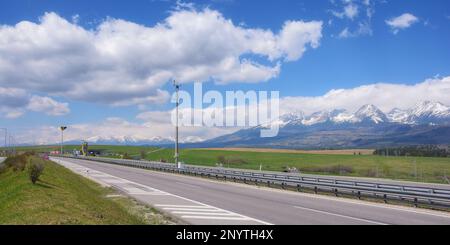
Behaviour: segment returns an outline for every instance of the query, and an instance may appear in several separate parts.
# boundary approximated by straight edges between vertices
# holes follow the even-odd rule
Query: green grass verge
[[[112,189],[105,188],[87,179],[73,173],[69,170],[52,162],[43,160],[32,156],[31,161],[41,161],[46,168],[35,186],[29,179],[27,171],[15,171],[11,168],[5,169],[0,174],[0,224],[77,224],[90,225],[105,224],[109,225],[128,224],[138,225],[145,224],[163,224],[168,223],[164,216],[153,213],[157,220],[141,216],[150,212],[136,212],[137,205],[131,200],[124,197],[110,198],[106,196],[114,193]]]

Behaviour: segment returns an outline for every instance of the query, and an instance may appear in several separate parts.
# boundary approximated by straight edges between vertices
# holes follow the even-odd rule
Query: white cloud
[[[371,26],[372,18],[375,12],[375,2],[368,0],[342,0],[338,2],[332,0],[332,4],[340,10],[330,10],[329,12],[335,17],[339,19],[347,19],[351,20],[350,22],[346,20],[339,21],[346,24],[342,27],[342,31],[336,36],[339,38],[351,38],[363,36],[370,36],[374,33]],[[365,11],[365,15],[360,13]]]
[[[350,19],[354,19],[359,13],[359,11],[358,6],[357,6],[353,4],[348,4],[350,5],[347,5],[344,9],[345,16]]]
[[[141,123],[130,122],[121,118],[108,118],[101,122],[66,125],[69,126],[64,135],[66,141],[78,141],[87,140],[92,138],[115,139],[132,139],[140,141],[144,141],[159,138],[174,140],[174,127],[169,123],[158,123],[149,118],[150,122],[145,121]],[[60,132],[58,127],[44,126],[43,127],[24,129],[17,133],[16,137],[16,141],[22,144],[54,144],[60,142]],[[182,127],[180,130],[180,142],[186,142],[201,141],[236,131],[238,129],[224,128],[209,128],[187,127]],[[157,111],[154,115],[156,117],[160,115]],[[148,117],[152,113],[147,113]]]
[[[46,13],[38,23],[23,21],[14,26],[0,26],[0,86],[25,89],[31,93],[44,93],[50,96],[61,96],[75,100],[120,105],[167,102],[167,92],[162,90],[163,85],[172,79],[176,79],[180,82],[205,81],[212,80],[218,83],[247,82],[264,82],[279,75],[282,62],[299,60],[308,47],[317,48],[321,38],[322,22],[287,21],[278,33],[256,28],[247,28],[233,24],[231,20],[224,17],[220,12],[209,9],[198,11],[193,8],[180,8],[170,13],[169,17],[157,24],[150,27],[119,19],[109,18],[92,30],[86,29],[77,24],[76,18],[72,23],[53,13]],[[265,58],[268,62],[264,65],[249,57]]]
[[[61,103],[56,101],[51,98],[47,97],[36,96],[32,96],[27,107],[27,109],[35,112],[42,112],[48,114],[46,115],[57,116],[65,115],[71,112],[68,106],[68,103]]]
[[[314,97],[291,97],[283,98],[280,104],[283,113],[297,111],[303,111],[308,114],[323,110],[336,109],[345,109],[353,112],[363,105],[368,104],[374,104],[382,110],[387,112],[395,108],[405,109],[410,108],[422,101],[438,101],[450,106],[450,77],[444,78],[437,78],[429,79],[421,83],[413,85],[381,83],[362,86],[351,89],[340,89],[332,90],[322,96]]]
[[[419,22],[419,18],[409,13],[405,13],[397,17],[395,17],[385,21],[387,25],[391,28],[394,34],[397,34],[400,30],[409,28],[409,27],[418,22]]]
[[[59,116],[67,114],[71,111],[70,110],[67,103],[61,103],[54,100],[52,98],[33,95],[28,94],[25,90],[21,89],[13,88],[6,88],[0,87],[0,117],[6,117],[4,118],[14,119],[22,116],[27,110],[30,111],[41,112],[51,116]]]
[[[351,1],[344,1],[344,5],[345,4],[342,11],[331,11],[332,14],[336,17],[341,19],[345,17],[346,18],[353,20],[354,18],[358,16],[359,12],[359,7]]]
[[[326,110],[343,109],[350,111],[355,111],[365,104],[374,104],[386,113],[395,108],[407,109],[423,101],[438,101],[450,106],[450,77],[429,79],[423,82],[412,85],[385,83],[370,84],[350,89],[335,89],[321,96],[313,97],[286,97],[281,99],[280,104],[281,114],[301,111],[308,115],[318,111]],[[69,129],[66,134],[67,140],[82,140],[97,136],[105,138],[116,137],[120,138],[128,137],[140,140],[147,140],[157,137],[173,139],[174,128],[171,122],[171,111],[149,111],[140,113],[136,118],[141,122],[131,122],[118,118],[109,118],[101,122],[69,125]],[[242,128],[232,127],[181,127],[181,141],[209,139],[234,132]],[[42,127],[38,129],[23,130],[18,138],[21,143],[32,143],[31,139],[39,139],[38,143],[45,144],[59,142],[59,132],[57,127]],[[181,110],[180,114],[185,113]]]
[[[348,29],[350,28],[344,28],[339,35],[339,38],[349,38],[363,36],[361,35],[366,35],[370,36],[374,33],[373,32],[368,22],[360,22],[358,25],[358,29],[357,29],[354,31],[353,32]]]

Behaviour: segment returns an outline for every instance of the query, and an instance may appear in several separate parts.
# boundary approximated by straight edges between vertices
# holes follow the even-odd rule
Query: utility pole
[[[180,85],[175,81],[173,81],[173,84],[175,88],[176,94],[176,117],[175,136],[175,154],[174,159],[175,157],[175,162],[178,168],[181,168],[179,161],[179,119],[179,91]]]
[[[7,150],[7,137],[8,133],[7,128],[0,128],[0,129],[4,130],[5,134],[4,141],[4,149],[6,155],[7,153],[6,154]]]
[[[62,157],[63,153],[63,149],[64,139],[64,133],[63,135],[64,131],[68,128],[66,126],[62,126],[60,127],[61,133],[61,150],[60,154]]]
[[[12,150],[12,154],[15,155],[16,151],[15,150],[15,142],[14,137],[10,135],[9,138],[9,146],[11,149]]]

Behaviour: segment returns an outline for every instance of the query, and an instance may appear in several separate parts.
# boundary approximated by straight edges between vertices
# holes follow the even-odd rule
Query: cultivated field
[[[373,149],[356,149],[334,150],[300,150],[278,149],[255,148],[254,148],[210,148],[204,150],[223,151],[246,152],[252,152],[275,153],[293,153],[312,154],[335,155],[373,155],[373,154],[375,150]]]

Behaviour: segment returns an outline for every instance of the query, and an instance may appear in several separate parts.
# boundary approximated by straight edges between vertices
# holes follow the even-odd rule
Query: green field
[[[30,157],[28,161],[39,162],[45,166],[43,174],[34,186],[29,179],[27,169],[14,171],[12,167],[6,168],[4,163],[0,175],[0,224],[81,224],[85,225],[94,224],[131,224],[135,225],[144,224],[163,224],[168,221],[161,214],[153,213],[150,219],[142,215],[156,211],[146,209],[130,199],[112,194],[116,194],[110,189],[105,188],[66,169],[52,162],[43,160],[37,157]]]
[[[230,151],[199,149],[185,149],[181,151],[181,161],[190,164],[208,166],[216,166],[219,161],[219,156],[226,159],[223,167],[259,170],[261,165],[263,170],[274,171],[284,171],[286,167],[295,167],[303,173],[312,174],[332,175],[383,178],[423,182],[442,183],[449,184],[450,174],[450,158],[401,157],[387,157],[371,155],[341,155],[319,154],[293,153],[265,152],[252,152]],[[97,150],[102,150],[108,154],[115,153],[119,154],[108,157],[119,157],[127,152],[129,157],[140,158],[143,151],[146,160],[173,162],[174,153],[172,149],[159,149],[152,147],[110,146],[91,146],[90,149]],[[66,146],[66,150],[77,148],[74,146]],[[41,148],[35,148],[35,150],[44,150]]]

